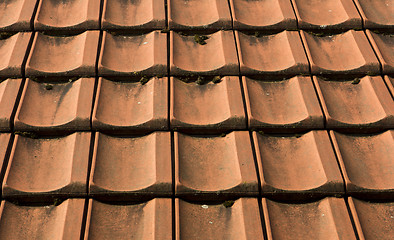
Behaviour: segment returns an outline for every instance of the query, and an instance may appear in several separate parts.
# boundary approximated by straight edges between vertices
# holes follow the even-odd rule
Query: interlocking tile
[[[63,83],[41,83],[27,78],[15,118],[15,122],[14,129],[18,131],[71,131],[90,130],[90,119],[95,78],[81,78],[74,81]]]
[[[172,239],[172,210],[171,199],[162,199],[158,198],[145,202],[133,204],[112,205],[93,200],[90,200],[85,235],[85,240],[89,239],[93,240],[116,239],[143,239],[150,240],[159,239],[168,240]]]
[[[390,92],[391,92],[391,94],[393,97],[394,99],[394,78],[389,76],[384,76],[384,79],[388,87]]]
[[[229,31],[219,31],[213,34],[205,36],[197,35],[185,36],[171,31],[170,36],[170,74],[174,76],[197,75],[239,75],[239,69],[236,48],[233,32]]]
[[[380,73],[380,65],[366,36],[363,31],[355,31],[351,30],[337,35],[319,36],[308,33],[301,30],[301,35],[311,66],[311,70],[312,74],[320,74],[327,75],[331,74],[340,75],[356,75],[360,76],[368,73],[368,75],[375,75]]]
[[[115,137],[96,132],[95,144],[90,179],[90,188],[89,193],[94,196],[113,197],[117,200],[122,200],[133,197],[150,196],[158,197],[163,196],[171,196],[172,192],[171,153],[171,137],[169,132],[156,132],[149,135],[138,137]]]
[[[246,77],[242,78],[245,94],[245,98],[248,115],[248,123],[250,129],[262,129],[265,131],[286,132],[303,131],[309,129],[322,129],[324,126],[324,118],[315,91],[311,78],[307,77],[298,76],[290,79],[286,79],[279,81],[268,81],[256,80]]]
[[[292,199],[298,199],[309,198],[312,196],[318,196],[344,193],[343,181],[327,131],[312,131],[302,135],[290,136],[285,136],[263,135],[253,132],[258,168],[259,168],[263,195],[272,195],[277,198]]]
[[[286,0],[256,0],[252,1],[246,0],[230,0],[230,3],[233,21],[234,29],[239,30],[286,30],[297,29],[297,24],[295,15],[290,1]]]
[[[262,201],[265,223],[269,240],[276,239],[286,240],[301,239],[313,239],[317,240],[338,239],[354,240],[358,239],[353,229],[350,217],[344,200],[337,198],[326,198],[319,201],[307,203],[281,203],[262,198]]]
[[[70,0],[64,1],[44,0],[40,0],[34,22],[34,29],[38,31],[51,31],[72,33],[73,32],[82,32],[88,30],[99,30],[100,1],[94,0]]]
[[[393,128],[394,124],[394,102],[387,89],[382,78],[379,76],[372,77],[366,76],[360,79],[357,78],[349,81],[329,81],[315,76],[313,77],[326,119],[328,129],[340,129],[346,131],[374,131]]]
[[[175,187],[176,195],[184,197],[201,199],[205,198],[216,199],[240,196],[258,196],[258,183],[250,140],[249,133],[243,132],[231,132],[225,136],[198,136],[186,135],[175,132]]]
[[[0,33],[0,77],[22,77],[22,66],[25,56],[28,45],[31,37],[31,33],[18,33],[14,35],[7,38],[2,38]]]
[[[62,76],[95,76],[95,66],[99,37],[99,31],[87,31],[78,35],[70,36],[51,36],[38,33],[35,35],[31,51],[27,61],[26,70],[26,76],[43,76],[47,77]]]
[[[262,75],[260,74],[270,75],[293,76],[297,74],[305,74],[309,73],[309,67],[307,58],[298,32],[292,31],[285,31],[272,35],[257,36],[255,35],[249,35],[236,31],[235,33],[237,44],[240,63],[240,70],[242,75]]]
[[[232,27],[230,11],[230,8],[227,0],[168,0],[168,25],[170,29],[179,30],[201,30],[214,31],[226,29],[231,29]]]
[[[63,137],[34,138],[24,137],[18,134],[15,138],[3,184],[3,197],[10,198],[18,198],[25,201],[36,200],[40,201],[57,197],[85,196],[87,188],[86,185],[89,156],[89,151],[91,134],[80,132]]]
[[[102,21],[102,29],[107,30],[142,30],[165,29],[165,14],[164,1],[160,0],[127,1],[121,0],[104,0],[103,14]]]
[[[246,129],[246,122],[239,77],[223,77],[219,83],[210,82],[202,85],[193,82],[187,83],[176,78],[171,77],[171,104],[170,108],[171,126],[172,129],[200,132],[205,131],[215,131],[241,129]]]
[[[394,166],[393,162],[394,150],[394,130],[390,130],[376,135],[347,135],[335,132],[331,132],[334,146],[337,152],[338,159],[345,180],[347,191],[351,195],[363,197],[377,197],[385,199],[389,198],[393,199],[394,195]]]
[[[20,88],[22,80],[23,79],[6,79],[2,82],[0,78],[0,131],[10,131],[11,127],[12,115],[15,109],[15,105]]]
[[[6,155],[8,147],[10,140],[11,134],[9,133],[0,133],[0,172],[2,172],[2,167],[5,160],[6,162]],[[0,181],[2,180],[1,178]]]
[[[176,236],[175,240],[186,239],[191,240],[204,239],[208,240],[223,239],[252,240],[259,239],[264,239],[263,234],[257,199],[253,198],[242,198],[235,201],[227,201],[223,203],[192,203],[184,201],[180,199],[175,199]]]
[[[331,30],[337,30],[342,31],[350,29],[362,29],[362,21],[357,9],[352,0],[317,0],[313,1],[307,0],[292,0],[295,12],[298,19],[298,25],[300,29],[308,29]]]
[[[394,35],[392,34],[377,34],[372,32],[366,29],[366,33],[377,55],[379,60],[382,65],[382,69],[383,73],[388,74],[394,74]]]
[[[167,78],[159,78],[153,77],[147,83],[143,84],[139,82],[121,82],[108,80],[104,78],[99,78],[97,93],[92,119],[92,125],[94,129],[113,132],[132,133],[145,131],[162,130],[168,129],[168,85]]]
[[[100,57],[98,65],[99,76],[124,76],[147,75],[151,76],[158,75],[164,76],[167,72],[167,56],[166,35],[158,31],[154,31],[147,34],[127,36],[125,35],[113,35],[107,32],[104,32],[103,40]]]
[[[34,8],[36,4],[36,1],[28,0],[12,0],[10,1],[6,0],[0,2],[0,31],[10,31],[12,32],[27,31],[31,30],[30,22],[33,14]]]
[[[394,217],[394,202],[368,202],[360,200],[353,198],[349,198],[349,206],[351,210],[360,239],[374,239],[389,240],[394,239],[394,223],[393,219]]]
[[[387,29],[389,30],[393,28],[394,24],[393,11],[394,3],[390,0],[354,0],[355,3],[360,13],[360,14],[364,21],[364,27],[370,29]]]
[[[69,199],[57,206],[53,205],[44,206],[20,206],[3,200],[1,203],[0,214],[0,239],[14,240],[25,239],[49,239],[53,240],[74,239],[80,239],[81,232],[81,228],[83,221],[84,204],[85,200],[83,199]]]

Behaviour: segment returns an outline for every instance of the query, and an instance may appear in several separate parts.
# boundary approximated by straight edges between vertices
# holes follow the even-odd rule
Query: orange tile
[[[377,34],[372,32],[366,29],[366,33],[368,38],[372,45],[374,50],[377,55],[379,60],[382,65],[382,72],[385,74],[394,74],[394,35],[382,34]]]
[[[23,63],[26,53],[29,42],[32,34],[27,32],[25,33],[18,33],[13,35],[9,37],[7,36],[0,36],[0,78],[15,77],[19,78],[22,77],[23,71]]]
[[[391,29],[394,25],[393,13],[394,3],[389,0],[353,0],[356,5],[364,22],[364,27],[368,29]]]
[[[2,1],[0,7],[0,31],[8,32],[19,32],[28,31],[32,30],[30,22],[32,18],[36,2],[37,1],[27,0],[14,0],[12,1]]]
[[[0,80],[0,131],[10,131],[11,129],[12,117],[15,112],[16,108],[15,107],[22,80],[23,79],[17,78],[19,79],[6,79],[3,81]]]

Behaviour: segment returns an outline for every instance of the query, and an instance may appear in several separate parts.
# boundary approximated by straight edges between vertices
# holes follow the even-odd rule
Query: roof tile
[[[22,80],[23,79],[7,79],[3,81],[0,80],[0,131],[10,131],[11,129],[12,116],[14,112],[15,108],[15,104],[19,93]]]
[[[0,5],[0,31],[8,31],[12,32],[27,31],[31,30],[31,26],[30,24],[36,3],[36,1],[28,0],[13,0],[11,1],[2,1]]]
[[[0,173],[4,173],[3,172],[4,169],[2,169],[5,161],[6,162],[7,161],[6,157],[8,148],[9,148],[10,143],[11,135],[10,133],[0,133]],[[3,179],[0,178],[0,183]],[[5,165],[4,167],[6,167]]]
[[[23,71],[22,67],[23,63],[31,36],[31,33],[19,33],[7,38],[2,38],[0,35],[0,56],[2,56],[0,59],[0,77],[22,77]]]
[[[355,3],[363,19],[364,23],[364,27],[368,29],[386,29],[390,31],[394,25],[394,21],[392,11],[394,4],[391,0],[354,0]]]
[[[382,70],[384,74],[394,74],[394,35],[384,34],[377,34],[372,32],[366,29],[366,33],[372,45],[374,50],[377,55],[379,60],[382,65]]]
[[[384,79],[388,87],[390,92],[391,92],[391,94],[393,97],[394,99],[394,78],[389,76],[384,76]]]

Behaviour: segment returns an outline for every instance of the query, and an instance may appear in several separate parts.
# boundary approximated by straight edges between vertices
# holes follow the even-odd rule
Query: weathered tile
[[[166,35],[158,31],[155,31],[147,34],[127,36],[125,35],[113,35],[107,32],[104,32],[100,56],[98,66],[98,71],[100,76],[142,76],[146,75],[151,76],[163,76],[167,74],[167,42]]]
[[[362,20],[352,0],[316,0],[312,1],[308,0],[292,0],[294,8],[298,21],[298,25],[300,29],[304,29],[309,30],[309,29],[330,30],[335,30],[342,31],[352,29],[362,29]]]
[[[315,240],[340,239],[353,240],[359,239],[355,235],[345,202],[343,199],[335,198],[326,198],[319,201],[307,203],[281,203],[262,198],[262,201],[265,223],[267,230],[267,240],[277,239],[288,240],[298,239]]]
[[[83,221],[84,203],[85,199],[69,199],[56,206],[55,205],[21,206],[2,200],[1,204],[0,213],[0,239],[14,240],[27,239],[40,239],[63,240],[67,239],[72,240],[80,239]]]
[[[328,129],[340,129],[344,131],[380,131],[384,129],[389,129],[394,127],[394,102],[387,89],[382,78],[378,76],[373,77],[367,76],[360,79],[357,78],[349,81],[328,81],[315,76],[313,77],[326,119]]]
[[[96,133],[89,187],[89,194],[96,197],[111,198],[114,200],[128,200],[133,198],[140,199],[147,196],[161,197],[164,196],[171,196],[172,192],[171,153],[171,137],[169,132],[156,132],[145,136],[139,137],[117,137]]]
[[[380,65],[370,44],[364,32],[349,30],[347,32],[335,35],[321,36],[314,35],[303,31],[301,31],[301,36],[304,43],[306,52],[308,56],[311,67],[312,74],[328,75],[332,74],[337,75],[352,75],[363,76],[367,73],[369,75],[378,75],[380,72]]]
[[[391,94],[394,99],[394,78],[389,76],[384,76],[384,79],[388,88],[391,93]]]
[[[211,31],[209,32],[226,29],[232,29],[231,17],[230,12],[230,8],[227,0],[168,0],[168,25],[171,30],[190,30]]]
[[[15,104],[16,104],[17,97],[20,90],[22,79],[6,79],[3,81],[0,80],[0,131],[10,131],[11,129],[12,116],[16,108]]]
[[[36,1],[28,0],[6,0],[0,2],[0,31],[19,32],[24,31],[28,31],[32,30],[30,24],[36,3]]]
[[[309,64],[298,32],[290,31],[284,31],[276,34],[259,36],[249,35],[236,31],[235,33],[240,64],[240,70],[242,75],[271,75],[292,76],[300,74],[305,74],[309,73]]]
[[[192,203],[184,201],[180,199],[175,199],[175,219],[176,224],[175,228],[176,240],[185,239],[193,240],[202,239],[210,240],[223,239],[252,240],[259,239],[264,239],[257,199],[253,198],[241,198],[235,201],[228,201],[221,203]]]
[[[37,131],[44,132],[54,131],[58,132],[67,131],[65,132],[73,131],[90,130],[90,118],[92,106],[94,86],[95,78],[81,78],[74,81],[63,83],[41,83],[27,78],[15,118],[15,122],[14,129],[18,131]]]
[[[0,35],[0,78],[7,77],[22,77],[23,71],[23,63],[31,36],[31,33],[18,33],[9,37]]]
[[[394,220],[393,222],[394,214],[394,202],[368,202],[360,200],[353,198],[349,198],[349,206],[351,210],[357,231],[361,239],[372,239],[389,240],[394,239]]]
[[[99,30],[100,1],[94,0],[68,0],[64,1],[48,0],[40,0],[34,22],[34,29],[38,31],[52,31],[68,33],[82,32],[88,30]]]
[[[159,239],[168,240],[172,239],[172,210],[171,199],[161,198],[157,198],[146,202],[131,204],[121,204],[113,205],[93,200],[90,200],[89,205],[85,235],[85,240],[124,239],[141,239],[152,240]]]
[[[394,199],[394,164],[393,160],[394,152],[394,130],[390,130],[379,134],[371,135],[347,135],[332,131],[331,136],[333,140],[333,144],[336,150],[340,166],[345,180],[347,193],[354,196],[379,198],[386,199]]]
[[[24,137],[18,134],[15,138],[3,184],[3,197],[20,199],[24,201],[41,201],[56,198],[85,196],[87,188],[86,185],[89,157],[90,139],[92,134],[80,132],[63,137],[33,138]]]
[[[97,93],[92,119],[92,123],[93,129],[105,131],[128,133],[132,133],[157,130],[164,130],[168,129],[168,84],[166,78],[159,78],[153,77],[145,84],[138,82],[120,82],[108,80],[104,78],[99,78]]]
[[[204,36],[202,35],[197,35],[185,36],[171,31],[170,36],[170,74],[173,76],[208,75],[239,75],[239,69],[235,42],[233,32],[229,31],[219,31],[213,34]]]
[[[242,77],[243,84],[245,95],[245,99],[248,116],[248,123],[249,129],[263,129],[266,133],[267,131],[280,132],[295,132],[304,131],[310,129],[320,129],[324,128],[324,119],[311,78],[307,77],[299,76],[279,81],[268,81],[256,80],[246,77]]]
[[[366,33],[372,45],[374,50],[377,55],[379,60],[382,65],[382,70],[384,74],[394,74],[394,35],[392,34],[377,34],[366,29]]]
[[[393,12],[394,2],[390,0],[354,0],[355,3],[363,19],[364,23],[364,27],[368,29],[386,29],[388,30],[393,28],[394,24]]]
[[[2,172],[2,168],[6,157],[7,151],[10,143],[11,135],[10,133],[0,133],[0,172]],[[2,181],[1,177],[0,180],[1,181]],[[4,167],[6,167],[5,165]]]
[[[293,199],[297,200],[328,195],[344,194],[344,187],[342,177],[329,137],[326,131],[312,131],[300,136],[285,136],[263,135],[253,132],[253,136],[255,147],[258,167],[259,169],[262,187],[262,194],[285,200]]]
[[[246,132],[233,132],[223,136],[198,136],[186,135],[175,132],[175,147],[174,151],[175,157],[175,190],[176,195],[181,197],[200,200],[205,199],[217,200],[231,197],[244,196],[258,196],[258,183],[249,134],[250,133]]]
[[[250,30],[254,31],[259,30],[289,30],[297,28],[297,23],[295,15],[290,1],[286,0],[256,0],[252,1],[248,0],[230,0],[230,3],[234,29],[239,30]]]
[[[31,50],[26,65],[26,76],[43,76],[47,77],[64,76],[70,77],[73,76],[82,76],[86,77],[91,76],[95,76],[95,68],[98,45],[99,37],[99,31],[87,31],[78,35],[70,36],[51,36],[38,33],[35,35]]]
[[[239,77],[224,77],[219,80],[219,78],[214,79],[215,83],[209,82],[205,84],[193,82],[187,83],[176,78],[171,77],[171,97],[170,116],[171,120],[170,124],[172,129],[196,132],[214,132],[238,129],[246,129],[246,122]]]

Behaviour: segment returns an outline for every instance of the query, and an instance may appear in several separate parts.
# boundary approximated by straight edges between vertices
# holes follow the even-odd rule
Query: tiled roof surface
[[[390,0],[64,0],[0,0],[0,239],[235,239],[239,240],[270,239],[360,239],[394,240],[394,2]]]

